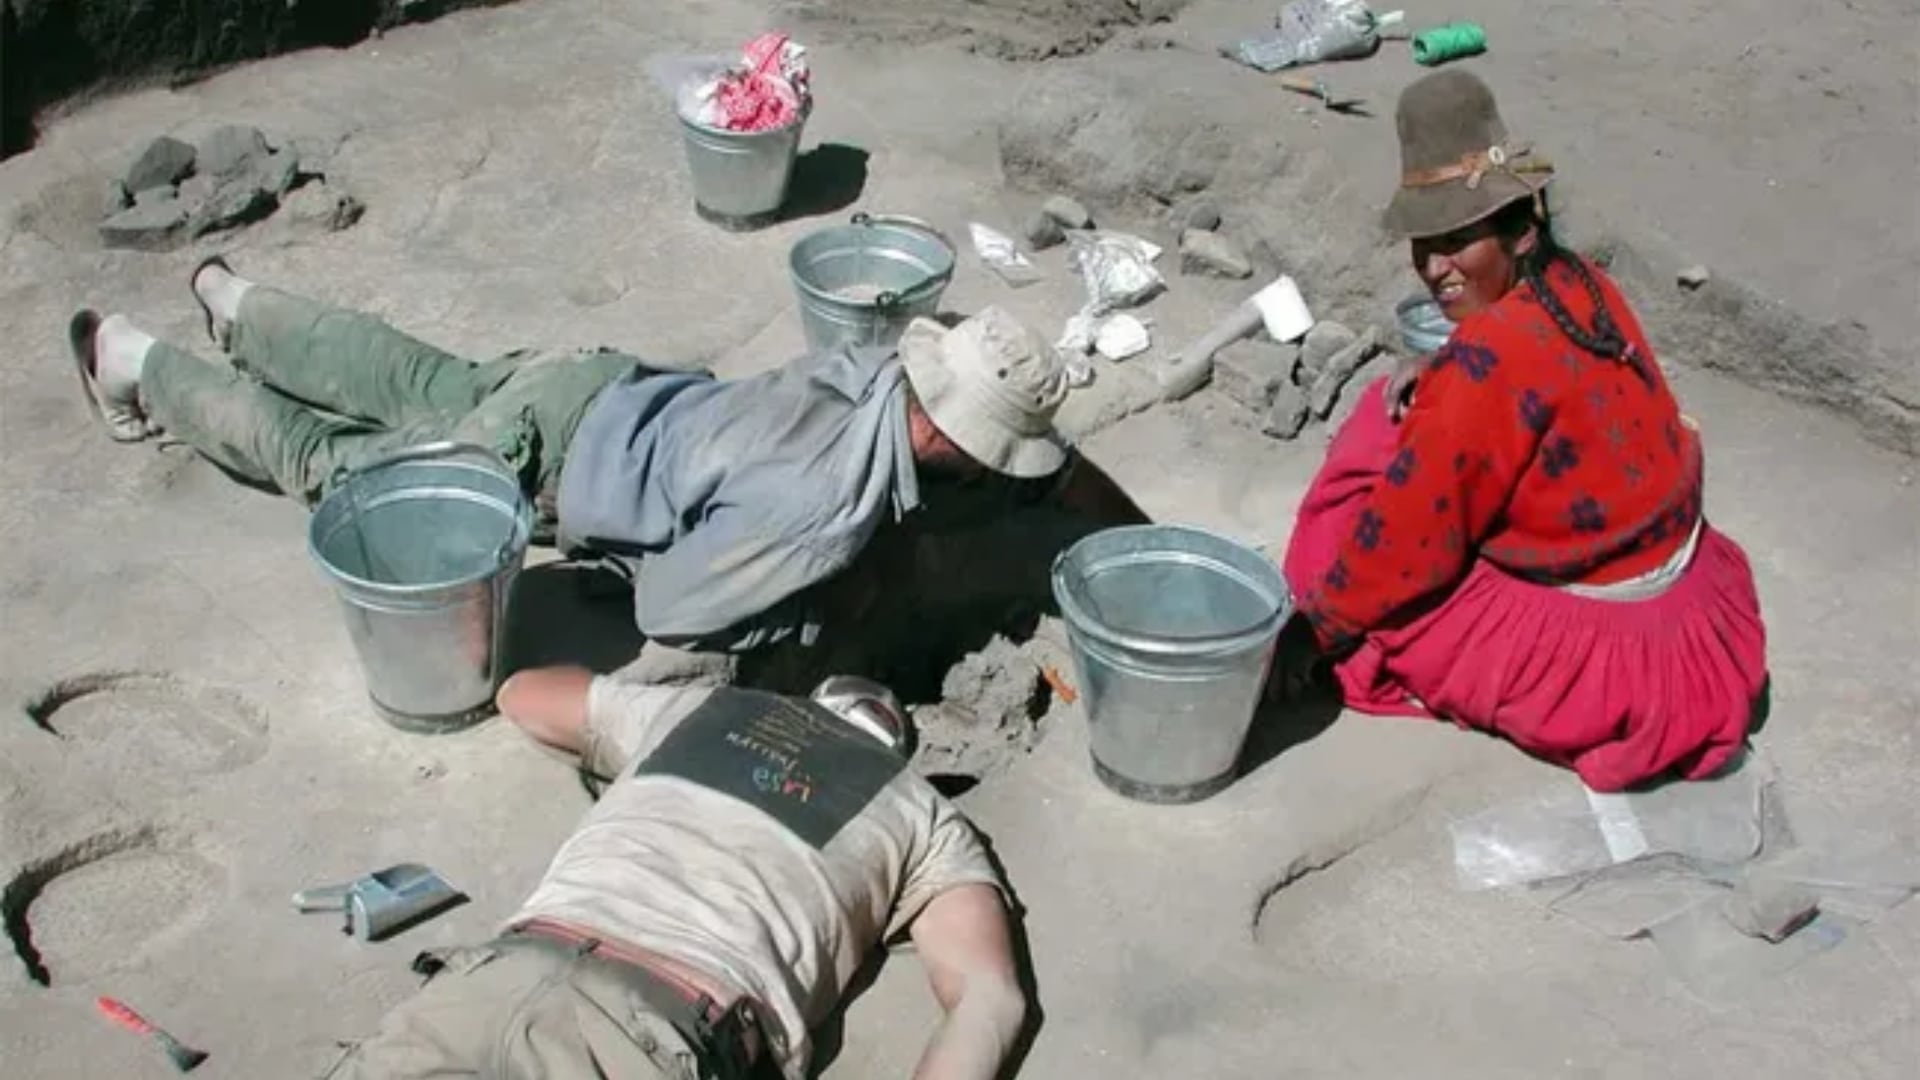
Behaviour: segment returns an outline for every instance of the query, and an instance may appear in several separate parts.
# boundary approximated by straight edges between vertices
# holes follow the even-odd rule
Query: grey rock
[[[1307,392],[1308,409],[1316,419],[1326,419],[1348,384],[1377,352],[1378,328],[1369,326],[1344,348],[1327,359],[1324,369],[1313,379]]]
[[[1283,440],[1291,440],[1298,436],[1308,420],[1310,412],[1306,392],[1291,381],[1279,388],[1262,423],[1262,431],[1266,435]]]
[[[244,177],[224,183],[207,199],[193,210],[189,227],[192,236],[197,237],[211,232],[234,227],[257,220],[271,213],[277,205],[277,199],[272,192],[260,186],[254,177]]]
[[[1060,222],[1050,214],[1043,210],[1036,210],[1028,220],[1023,231],[1024,237],[1033,250],[1043,250],[1064,242],[1065,236]]]
[[[279,210],[294,227],[308,227],[327,232],[341,231],[355,225],[364,214],[365,206],[352,194],[322,181],[311,181],[289,193]]]
[[[1230,344],[1215,354],[1213,362],[1213,383],[1220,392],[1256,414],[1265,414],[1282,386],[1292,386],[1294,371],[1299,359],[1299,349],[1295,346],[1258,339],[1247,339]]]
[[[288,150],[281,150],[256,160],[250,174],[258,187],[271,193],[276,200],[292,189],[298,178],[299,163],[296,154]]]
[[[125,178],[127,188],[134,192],[177,183],[192,173],[195,167],[196,151],[192,145],[163,135],[149,143],[129,168]]]
[[[1177,207],[1173,216],[1173,224],[1176,232],[1183,234],[1189,230],[1216,231],[1222,223],[1222,216],[1216,204],[1208,198],[1194,200]]]
[[[1245,253],[1231,241],[1218,233],[1189,228],[1180,235],[1181,272],[1233,279],[1245,279],[1253,274],[1252,263]]]
[[[271,153],[266,138],[259,129],[248,125],[226,125],[215,130],[199,143],[196,168],[198,172],[223,180],[244,174],[254,169],[259,161]]]
[[[1677,282],[1680,287],[1689,290],[1694,290],[1706,285],[1711,278],[1711,272],[1706,266],[1697,264],[1681,269],[1677,276]]]
[[[139,190],[132,196],[132,205],[139,206],[174,200],[178,198],[178,190],[173,184],[166,184]]]
[[[1065,195],[1056,195],[1046,199],[1041,208],[1042,213],[1054,219],[1065,229],[1084,229],[1092,227],[1093,223],[1092,215],[1084,205],[1076,199]]]
[[[1325,371],[1330,360],[1351,345],[1358,337],[1355,331],[1341,323],[1329,320],[1321,320],[1312,327],[1302,341],[1302,384],[1310,385]]]
[[[149,251],[164,251],[179,247],[187,238],[188,210],[177,198],[156,198],[124,210],[102,222],[99,228],[101,240],[107,247]]]
[[[118,178],[109,178],[103,189],[103,214],[110,216],[133,204],[132,197],[123,182]]]
[[[178,188],[178,198],[190,207],[203,203],[212,196],[219,186],[218,182],[211,176],[197,173],[182,182]]]

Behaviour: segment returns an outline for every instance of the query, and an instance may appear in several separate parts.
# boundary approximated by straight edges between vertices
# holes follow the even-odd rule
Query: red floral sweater
[[[1614,283],[1592,267],[1613,318],[1640,358],[1639,366],[1597,356],[1577,346],[1558,327],[1528,284],[1521,284],[1489,308],[1463,321],[1417,381],[1414,402],[1398,426],[1396,450],[1335,559],[1319,581],[1302,583],[1300,606],[1324,645],[1336,648],[1433,602],[1458,583],[1476,557],[1518,575],[1544,581],[1607,584],[1639,576],[1665,563],[1683,544],[1701,512],[1702,457],[1696,434],[1683,419],[1639,325]],[[1571,268],[1556,262],[1546,281],[1581,326],[1592,326],[1593,303]]]

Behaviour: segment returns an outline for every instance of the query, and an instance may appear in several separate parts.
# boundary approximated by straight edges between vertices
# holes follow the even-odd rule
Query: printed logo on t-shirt
[[[674,776],[740,799],[768,814],[816,850],[823,847],[905,766],[902,758],[816,702],[755,691],[720,688],[692,712],[635,768],[634,776]]]

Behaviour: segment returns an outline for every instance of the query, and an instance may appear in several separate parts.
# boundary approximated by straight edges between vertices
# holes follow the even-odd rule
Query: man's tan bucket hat
[[[1053,419],[1069,388],[1063,360],[1051,344],[1000,307],[988,306],[950,330],[930,319],[916,318],[904,333],[898,348],[911,386],[931,421],[959,448],[991,470],[1018,479],[1051,475],[1066,462],[1066,444],[1054,429]]]
[[[1482,220],[1515,201],[1534,197],[1552,179],[1552,164],[1532,153],[1530,145],[1511,139],[1489,88],[1477,77],[1463,70],[1443,70],[1416,80],[1401,93],[1395,114],[1402,159],[1402,183],[1383,217],[1386,229],[1405,238],[1436,237]]]

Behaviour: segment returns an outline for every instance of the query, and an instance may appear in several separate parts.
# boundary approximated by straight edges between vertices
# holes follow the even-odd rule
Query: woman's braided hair
[[[1530,225],[1538,228],[1535,248],[1518,260],[1522,279],[1530,285],[1539,302],[1564,335],[1581,348],[1597,356],[1632,365],[1637,373],[1651,385],[1653,379],[1644,359],[1620,329],[1606,303],[1597,280],[1586,262],[1559,245],[1553,233],[1551,213],[1544,190],[1531,199],[1521,199],[1500,210],[1493,219],[1497,234],[1510,240],[1522,236]],[[1564,263],[1585,289],[1593,304],[1592,328],[1580,326],[1545,278],[1555,262]]]

